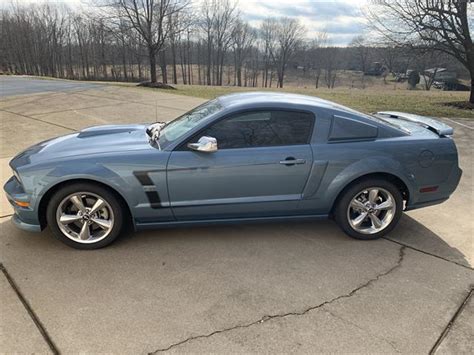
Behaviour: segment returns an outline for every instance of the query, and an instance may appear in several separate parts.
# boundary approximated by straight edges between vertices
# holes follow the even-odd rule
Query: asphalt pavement
[[[23,95],[48,92],[61,92],[94,88],[98,86],[97,84],[75,81],[74,81],[43,79],[39,78],[11,76],[2,76],[0,82],[0,97]]]

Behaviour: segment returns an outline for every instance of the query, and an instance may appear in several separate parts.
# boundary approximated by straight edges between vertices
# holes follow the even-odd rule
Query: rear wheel
[[[67,186],[57,191],[50,200],[47,211],[47,221],[54,235],[60,240],[66,244],[78,249],[95,249],[103,247],[114,241],[120,233],[122,227],[123,213],[121,205],[115,195],[108,190],[95,184],[87,183],[80,183]]]
[[[367,179],[354,184],[344,191],[335,208],[335,218],[340,227],[350,236],[359,239],[363,239],[367,240],[380,238],[390,232],[397,224],[401,216],[403,207],[403,200],[402,195],[398,188],[390,182],[379,179]]]

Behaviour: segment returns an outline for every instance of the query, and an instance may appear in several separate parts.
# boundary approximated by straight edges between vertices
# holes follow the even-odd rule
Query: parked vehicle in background
[[[425,75],[429,76],[430,77],[434,77],[435,82],[436,81],[440,81],[444,82],[455,81],[457,80],[457,73],[454,71],[450,71],[446,68],[432,68],[430,69],[424,70]]]
[[[437,81],[433,82],[433,86],[438,89],[445,91],[470,91],[470,87],[469,86],[464,84],[457,80],[453,80],[455,81]]]
[[[413,71],[414,70],[407,70],[407,71],[403,73],[399,73],[395,74],[395,80],[398,82],[403,82],[407,80],[409,76]]]

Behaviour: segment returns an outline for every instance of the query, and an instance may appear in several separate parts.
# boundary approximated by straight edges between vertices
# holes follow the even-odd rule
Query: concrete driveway
[[[1,205],[0,232],[1,289],[0,352],[63,352],[153,353],[158,352],[283,352],[446,353],[472,353],[474,307],[471,296],[473,284],[473,165],[472,144],[474,133],[470,121],[456,120],[450,123],[454,128],[464,174],[458,189],[451,199],[442,205],[407,213],[398,228],[385,239],[363,242],[349,239],[332,221],[169,229],[127,235],[106,249],[85,252],[72,249],[55,240],[48,231],[38,234],[29,234],[15,229],[8,218],[11,211],[4,200]],[[0,104],[2,180],[10,175],[7,162],[15,153],[40,140],[97,124],[170,120],[203,100],[137,88],[97,85],[72,90],[3,97]],[[0,84],[7,87],[15,80],[9,78]],[[57,85],[58,81],[49,81],[47,87]]]

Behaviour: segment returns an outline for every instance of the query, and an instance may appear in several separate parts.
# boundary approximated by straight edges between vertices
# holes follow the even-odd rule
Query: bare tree
[[[223,79],[223,71],[225,56],[231,45],[232,37],[232,31],[234,24],[234,22],[237,17],[236,3],[230,0],[217,0],[218,5],[216,8],[216,20],[214,25],[214,29],[216,37],[216,58],[215,62],[217,63],[216,80],[216,85],[222,85]]]
[[[311,42],[308,50],[310,59],[310,66],[314,73],[314,82],[316,90],[319,86],[323,65],[323,48],[325,48],[328,42],[328,37],[327,32],[323,31],[324,32],[319,32],[316,36]]]
[[[340,55],[338,53],[339,48],[331,46],[321,48],[321,62],[323,70],[323,76],[326,86],[330,89],[334,88],[337,76],[337,71],[340,59]]]
[[[237,82],[237,86],[242,86],[242,67],[244,62],[250,53],[252,47],[255,40],[255,32],[248,24],[243,22],[242,20],[238,19],[235,24],[232,35],[233,40],[235,70]]]
[[[349,46],[353,48],[358,67],[361,70],[362,74],[361,73],[362,88],[365,88],[365,74],[369,68],[370,62],[370,49],[364,36],[362,35],[358,35],[350,42]]]
[[[411,68],[419,71],[426,89],[430,87],[434,77],[423,69],[442,66],[451,71],[463,69],[460,61],[446,59],[448,54],[429,51],[428,48],[439,47],[414,35],[384,33],[384,42],[376,42],[377,47],[369,46],[362,40],[353,42],[350,48],[332,48],[328,46],[327,36],[323,33],[305,41],[303,27],[295,19],[267,17],[257,30],[240,18],[234,0],[204,0],[194,3],[197,7],[186,7],[191,0],[95,0],[98,6],[91,11],[74,8],[68,9],[59,3],[23,4],[16,2],[4,7],[0,16],[2,39],[0,43],[0,64],[2,72],[63,77],[86,80],[120,80],[137,81],[151,76],[154,81],[162,74],[164,83],[168,79],[174,83],[219,85],[227,84],[270,87],[276,85],[282,87],[287,77],[297,78],[298,85],[318,87],[322,84],[332,89],[341,70],[354,68],[357,62],[360,69],[367,69],[369,58],[382,62],[392,71],[403,72]],[[400,17],[395,17],[392,28],[400,27]],[[345,79],[341,77],[336,84],[341,85]],[[378,24],[389,26],[389,21]],[[155,67],[159,64],[161,71]]]
[[[276,43],[276,30],[277,24],[275,19],[271,18],[266,18],[262,23],[259,30],[260,38],[262,43],[263,51],[263,60],[264,66],[263,71],[262,86],[265,87],[271,86],[273,76],[272,59],[272,55],[275,51]]]
[[[214,34],[213,29],[215,18],[215,14],[212,10],[211,2],[205,1],[202,5],[201,9],[200,18],[200,25],[205,37],[204,41],[206,44],[206,84],[211,85],[212,58],[212,54],[214,42]]]
[[[372,25],[384,38],[398,44],[407,44],[413,47],[431,48],[448,54],[460,62],[470,72],[471,82],[471,90],[469,102],[474,104],[474,47],[469,27],[473,25],[472,0],[378,0],[375,6],[368,9],[369,17]]]
[[[370,49],[368,45],[364,36],[362,35],[358,35],[350,42],[349,46],[354,48],[359,67],[361,71],[365,73],[369,67],[370,61]]]
[[[223,65],[226,54],[231,44],[233,23],[236,15],[236,4],[231,0],[204,0],[201,7],[200,19],[199,23],[204,35],[204,40],[206,44],[206,56],[207,60],[206,67],[206,81],[207,85],[222,85]]]
[[[215,84],[216,85],[222,85],[223,69],[225,58],[231,44],[232,38],[232,31],[235,19],[239,16],[236,9],[236,3],[232,0],[204,0],[201,7],[201,18],[200,25],[203,31],[207,48],[207,69],[206,73],[207,85]]]
[[[157,82],[156,65],[156,56],[164,47],[169,35],[169,23],[174,15],[182,10],[189,5],[189,1],[183,0],[110,0],[108,6],[116,10],[116,14],[120,19],[124,19],[129,22],[130,26],[141,36],[147,48],[150,69],[151,83]]]
[[[382,42],[377,44],[375,52],[382,62],[384,66],[388,69],[388,72],[393,73],[402,71],[406,73],[407,67],[407,59],[409,63],[413,57],[410,54],[409,48],[405,46],[395,45],[391,42]]]
[[[305,33],[305,28],[300,24],[298,20],[292,18],[285,17],[278,19],[275,30],[276,34],[276,41],[277,45],[272,54],[273,60],[277,68],[278,80],[278,86],[283,89],[283,85],[286,67],[296,49],[300,44]]]
[[[90,78],[89,44],[89,40],[88,27],[85,22],[84,18],[81,16],[76,16],[73,20],[73,25],[78,45],[79,51],[79,55],[81,60],[82,74],[82,78]]]
[[[59,77],[90,79],[99,77],[106,78],[108,74],[107,65],[120,61],[125,72],[130,72],[130,48],[134,45],[129,32],[125,34],[126,42],[121,43],[112,36],[103,19],[90,17],[83,12],[74,11],[61,4],[48,3],[25,6],[19,3],[14,3],[2,11],[1,23],[5,53],[1,64],[11,73],[41,75]]]

